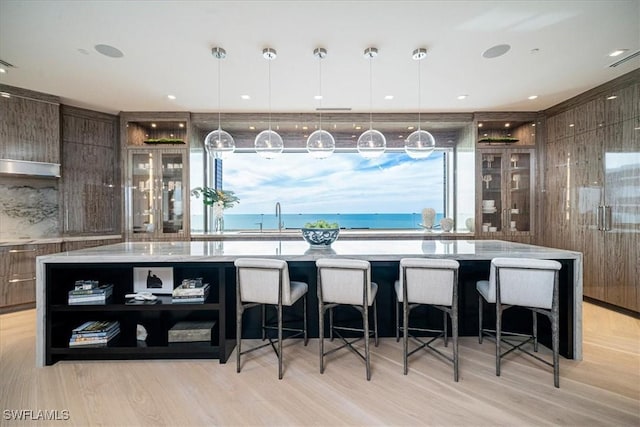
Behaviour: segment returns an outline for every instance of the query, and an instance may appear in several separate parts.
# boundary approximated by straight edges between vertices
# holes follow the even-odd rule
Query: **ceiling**
[[[67,104],[112,113],[123,111],[173,111],[214,112],[218,110],[218,65],[221,69],[221,108],[228,112],[269,112],[269,65],[271,69],[271,111],[276,112],[313,112],[317,108],[350,108],[352,112],[410,112],[419,109],[426,112],[539,111],[640,67],[640,56],[612,69],[609,65],[640,50],[640,1],[552,1],[170,1],[47,1],[0,0],[0,59],[16,66],[0,76],[0,83],[59,96]],[[329,54],[322,61],[322,101],[313,99],[319,92],[319,61],[312,54],[315,47],[325,47]],[[509,52],[491,60],[481,56],[484,51],[499,44],[510,44]],[[116,47],[125,55],[114,59],[99,53],[94,46],[101,44]],[[413,49],[427,47],[428,55],[420,64],[420,81],[418,77],[418,63],[411,58]],[[261,56],[264,47],[275,48],[278,57],[270,63]],[[215,45],[227,50],[227,59],[216,60],[210,52]],[[378,47],[379,56],[371,61],[362,55],[367,46]],[[616,59],[607,55],[615,49],[629,49]],[[369,68],[373,73],[370,91]]]

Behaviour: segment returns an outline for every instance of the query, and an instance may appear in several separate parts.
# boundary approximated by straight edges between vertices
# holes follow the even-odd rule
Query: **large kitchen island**
[[[297,240],[244,240],[193,242],[130,242],[37,257],[37,323],[36,364],[41,367],[63,360],[153,358],[217,358],[224,364],[235,346],[235,277],[234,260],[241,257],[267,257],[288,260],[291,278],[309,283],[309,325],[311,337],[318,337],[315,260],[324,257],[343,257],[369,260],[372,264],[372,280],[378,283],[378,315],[380,336],[394,336],[395,300],[393,285],[398,276],[398,262],[403,257],[452,258],[460,262],[459,282],[460,334],[470,336],[477,334],[478,308],[475,281],[488,278],[490,261],[493,257],[519,257],[557,260],[563,265],[560,274],[560,352],[565,358],[582,359],[582,253],[497,240],[337,240],[329,250],[314,250],[303,239]],[[182,280],[202,277],[211,289],[206,301],[200,304],[173,304],[170,295],[161,295],[157,304],[128,304],[124,296],[140,286],[140,271],[162,271],[165,279],[162,291],[178,286]],[[120,336],[110,346],[91,348],[68,348],[72,329],[89,320],[116,320],[120,322]],[[77,280],[93,280],[114,285],[113,294],[104,305],[68,305],[67,296]],[[167,333],[178,321],[209,321],[213,323],[210,342],[178,343],[167,342]],[[505,321],[519,330],[529,330],[532,316],[515,308],[505,316]],[[243,337],[258,337],[259,314],[248,312],[244,324]],[[548,323],[540,319],[541,342],[549,341]],[[139,324],[149,333],[145,340],[138,339]]]

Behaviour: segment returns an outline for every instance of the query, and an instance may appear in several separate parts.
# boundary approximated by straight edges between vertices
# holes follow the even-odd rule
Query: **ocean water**
[[[285,229],[298,229],[304,227],[305,223],[312,222],[322,219],[330,223],[337,222],[342,229],[418,229],[422,220],[420,213],[384,214],[322,214],[282,214],[282,221]],[[277,229],[278,225],[277,217],[272,214],[233,214],[226,211],[224,221],[226,230],[249,230],[254,229],[259,230],[261,222],[264,230]],[[437,213],[435,221],[436,226],[443,217],[443,213]]]

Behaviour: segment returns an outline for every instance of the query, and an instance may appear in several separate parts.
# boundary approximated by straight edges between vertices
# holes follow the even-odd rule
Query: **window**
[[[429,158],[421,160],[410,159],[403,151],[387,152],[378,159],[368,160],[354,152],[337,152],[327,159],[314,159],[305,152],[285,152],[278,159],[266,160],[253,153],[238,153],[223,162],[222,182],[224,190],[233,190],[240,198],[240,203],[225,212],[225,229],[259,229],[261,224],[264,229],[277,229],[277,220],[275,214],[275,203],[280,201],[282,208],[282,218],[285,228],[301,228],[305,223],[323,219],[332,222],[338,222],[341,228],[362,229],[418,229],[421,221],[421,210],[426,207],[433,207],[438,214],[436,224],[445,214],[446,188],[448,168],[447,156],[450,151],[434,151]]]

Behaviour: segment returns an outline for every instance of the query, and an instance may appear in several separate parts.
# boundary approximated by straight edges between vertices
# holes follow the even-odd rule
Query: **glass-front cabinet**
[[[182,235],[185,229],[184,201],[185,197],[184,193],[186,180],[185,155],[181,150],[129,150],[129,178],[127,182],[128,195],[127,232],[134,237],[156,237]]]
[[[188,194],[188,159],[187,136],[188,120],[180,118],[172,119],[165,117],[150,119],[142,113],[126,113],[121,122],[124,154],[126,160],[125,177],[125,211],[126,232],[128,240],[151,240],[174,239],[182,240],[189,238],[189,225]]]
[[[530,149],[499,149],[479,149],[477,158],[479,175],[478,180],[480,187],[477,210],[478,214],[477,227],[477,233],[484,238],[496,238],[528,242],[532,233],[533,222],[534,174],[534,151]]]

